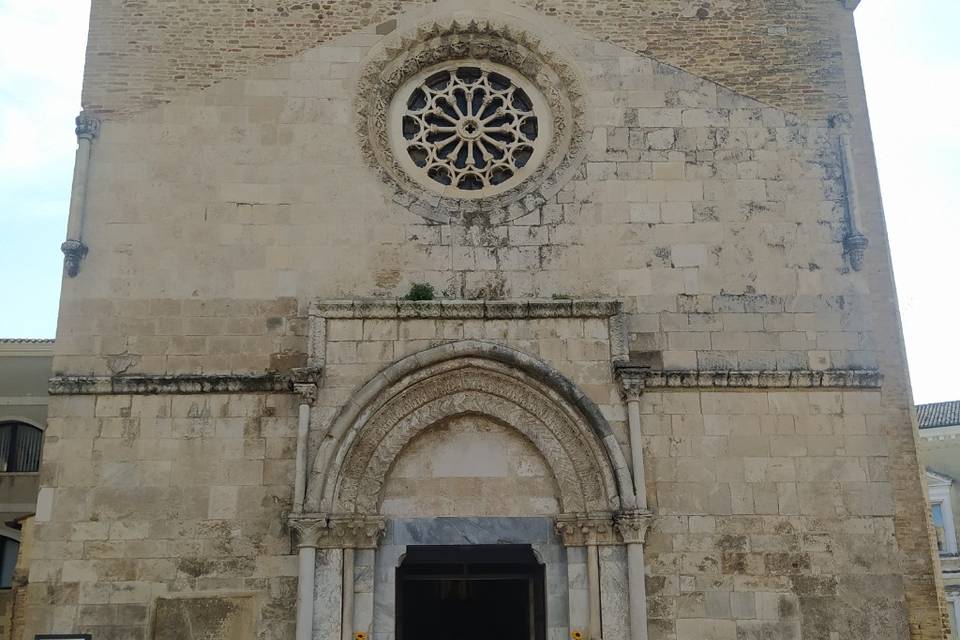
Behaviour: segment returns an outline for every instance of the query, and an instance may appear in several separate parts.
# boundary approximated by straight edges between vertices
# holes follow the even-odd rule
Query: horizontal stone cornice
[[[240,393],[294,393],[293,377],[287,374],[267,373],[260,374],[153,374],[109,376],[60,375],[50,378],[48,391],[50,395],[87,395],[110,394],[150,395],[161,394]]]
[[[712,371],[696,370],[647,370],[644,379],[644,389],[684,388],[699,389],[880,389],[884,376],[877,370],[868,370],[829,370],[819,371],[809,370],[759,371],[731,370]]]
[[[419,301],[397,300],[318,300],[311,304],[309,312],[311,316],[330,319],[339,318],[350,319],[381,318],[386,319],[401,318],[500,319],[524,319],[569,317],[590,318],[609,318],[622,312],[622,302],[615,299],[563,299],[557,300],[527,299],[509,300],[441,300]]]

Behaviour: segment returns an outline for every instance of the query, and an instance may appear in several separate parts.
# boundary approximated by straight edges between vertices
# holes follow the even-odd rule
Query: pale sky
[[[955,32],[960,20],[960,2],[949,0],[863,0],[856,16],[888,225],[915,399],[918,403],[960,399],[960,376],[954,377],[952,364],[960,362],[960,270],[956,269],[960,223],[960,120],[955,116],[960,99],[960,41]],[[65,236],[75,143],[72,122],[79,110],[89,0],[0,0],[0,265],[0,337],[51,337],[55,332],[62,260],[59,247]]]

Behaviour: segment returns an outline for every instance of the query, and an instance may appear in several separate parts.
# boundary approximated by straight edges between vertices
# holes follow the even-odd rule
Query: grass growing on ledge
[[[428,283],[412,283],[409,293],[404,298],[405,300],[416,301],[424,301],[433,300],[435,295],[434,287]]]

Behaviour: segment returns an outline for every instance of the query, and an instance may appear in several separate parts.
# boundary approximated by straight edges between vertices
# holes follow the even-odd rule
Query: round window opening
[[[541,164],[552,134],[551,112],[539,90],[531,83],[511,69],[484,61],[464,61],[431,68],[409,79],[394,96],[391,106],[392,139],[395,156],[410,176],[421,185],[444,196],[468,199],[492,196],[516,187]]]

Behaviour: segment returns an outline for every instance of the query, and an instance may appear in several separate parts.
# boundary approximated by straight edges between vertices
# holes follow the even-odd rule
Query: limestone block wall
[[[43,481],[30,566],[25,637],[52,632],[89,632],[96,637],[151,638],[156,597],[214,592],[256,594],[256,623],[249,638],[290,638],[292,630],[297,567],[280,515],[290,505],[296,423],[294,399],[289,395],[101,396],[53,397],[44,454]],[[219,622],[215,610],[206,624]]]
[[[309,307],[314,298],[356,300],[360,308],[404,295],[415,282],[431,282],[442,299],[572,299],[568,318],[425,318],[394,315],[329,318],[323,347],[324,375],[312,416],[308,460],[315,460],[324,431],[360,386],[394,361],[440,343],[468,338],[501,343],[538,358],[573,381],[600,409],[624,449],[628,444],[623,404],[612,371],[608,322],[571,313],[581,298],[610,297],[623,301],[628,337],[621,355],[662,370],[815,372],[880,368],[880,390],[652,389],[643,397],[648,493],[657,512],[647,566],[652,639],[943,638],[909,407],[909,393],[850,17],[834,0],[804,2],[508,3],[332,3],[291,6],[252,2],[171,3],[95,1],[84,105],[106,117],[92,147],[84,237],[89,251],[76,278],[65,279],[54,368],[56,374],[100,377],[99,395],[63,395],[51,402],[27,608],[27,633],[91,630],[99,637],[152,638],[158,620],[194,615],[205,606],[157,606],[158,598],[231,594],[230,611],[255,617],[248,633],[259,640],[292,637],[297,566],[281,516],[292,504],[297,406],[294,396],[284,393],[133,395],[106,391],[129,375],[284,373],[309,361]],[[479,217],[443,223],[426,220],[395,199],[360,152],[354,103],[359,76],[384,41],[455,10],[478,12],[549,42],[582,82],[587,153],[558,192],[523,216],[502,224]],[[859,272],[843,254],[849,203],[841,162],[840,137],[853,133],[863,227],[872,244]],[[604,589],[616,591],[623,559],[606,549]],[[322,550],[317,561],[336,579],[339,551]],[[317,611],[316,629],[322,638],[337,633],[335,620]],[[413,482],[410,509],[423,509],[427,483]],[[336,607],[333,580],[317,587]],[[827,117],[847,104],[854,119]]]
[[[507,224],[434,224],[397,205],[361,157],[354,132],[354,88],[363,62],[380,37],[371,28],[282,62],[251,69],[248,76],[178,97],[170,104],[130,118],[105,123],[94,150],[85,241],[90,247],[82,279],[65,286],[56,370],[94,372],[260,371],[290,364],[306,349],[298,323],[308,299],[405,295],[412,282],[427,281],[448,298],[618,295],[628,301],[635,351],[660,352],[666,367],[817,368],[871,366],[877,363],[865,282],[843,260],[844,206],[837,132],[822,120],[803,120],[629,51],[562,31],[553,34],[585,77],[589,154],[579,172],[549,203]],[[397,29],[419,23],[423,15],[414,15]]]
[[[857,638],[909,638],[904,598],[905,584],[901,576],[894,534],[896,510],[889,469],[891,453],[879,393],[859,391],[720,392],[666,391],[646,393],[643,400],[643,422],[649,436],[647,480],[659,522],[648,543],[650,578],[648,584],[652,625],[664,639],[675,630],[681,637],[794,638],[846,637]],[[868,603],[874,613],[864,617],[853,602]]]

